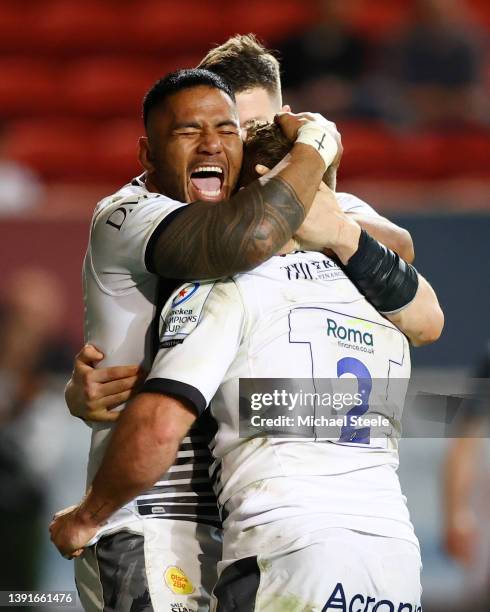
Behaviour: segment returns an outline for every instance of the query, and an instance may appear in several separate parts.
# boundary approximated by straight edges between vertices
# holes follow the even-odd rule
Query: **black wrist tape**
[[[384,314],[393,313],[405,307],[414,299],[418,286],[418,274],[414,267],[407,263],[395,253],[370,236],[365,230],[361,230],[358,249],[343,268],[346,274],[359,290],[378,311]]]

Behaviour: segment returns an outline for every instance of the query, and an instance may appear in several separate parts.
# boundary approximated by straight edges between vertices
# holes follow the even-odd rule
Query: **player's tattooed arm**
[[[269,179],[264,178],[254,182],[225,202],[218,204],[203,202],[195,202],[177,216],[159,238],[154,253],[154,267],[157,272],[178,278],[200,278],[225,276],[253,268],[275,254],[301,224],[305,217],[305,207],[292,187],[280,175]]]

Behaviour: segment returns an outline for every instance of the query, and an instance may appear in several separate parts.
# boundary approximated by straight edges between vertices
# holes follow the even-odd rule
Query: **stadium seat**
[[[490,3],[486,0],[467,0],[470,10],[470,16],[473,16],[478,24],[490,31]]]
[[[447,160],[448,174],[455,176],[464,174],[466,177],[477,178],[490,177],[490,130],[481,129],[477,131],[469,131],[457,133],[447,133],[442,137]]]
[[[49,121],[41,120],[26,120],[12,123],[10,127],[12,139],[10,153],[12,157],[32,167],[47,181],[58,180],[90,180],[91,176],[92,152],[92,144],[91,140],[94,130],[93,125],[81,122],[53,120]]]
[[[271,1],[265,2],[261,0],[250,0],[245,4],[235,2],[229,3],[226,13],[228,36],[238,31],[243,33],[250,32],[256,33],[261,39],[265,39],[270,43],[274,43],[289,35],[295,33],[311,24],[314,18],[314,3],[308,0],[300,2],[296,0]]]
[[[144,94],[157,78],[167,71],[164,63],[153,63],[133,61],[108,57],[98,57],[73,63],[67,71],[65,77],[67,108],[70,112],[80,116],[97,117],[108,117],[127,116],[135,118],[141,114],[141,103]]]
[[[31,25],[33,29],[33,21],[30,17],[29,8],[27,12],[19,10],[18,2],[3,0],[0,12],[0,50],[10,52],[14,52],[22,50],[26,48],[26,30],[29,31]],[[23,32],[24,36],[19,36],[19,32]],[[29,35],[27,39],[29,42]]]
[[[405,0],[377,0],[374,2],[367,0],[363,0],[352,14],[352,27],[364,36],[378,42],[383,39],[391,37],[395,33],[410,19],[412,8],[412,3]]]
[[[223,13],[227,11],[227,5],[221,3],[203,2],[199,0],[150,0],[143,3],[134,3],[132,12],[127,14],[131,21],[132,41],[136,49],[152,51],[167,51],[171,53],[194,52],[204,53],[211,45],[221,42],[228,34],[223,25]]]
[[[143,125],[141,120],[118,120],[109,122],[104,122],[97,131],[93,140],[94,146],[93,152],[94,170],[100,180],[112,181],[116,184],[124,184],[143,171],[137,159],[138,148],[138,140],[144,133]]]
[[[35,59],[25,59],[21,57],[13,57],[8,59],[0,58],[0,73],[2,77],[0,81],[0,114],[5,117],[28,116],[55,113],[62,104],[63,92],[60,77],[60,68],[48,61],[39,61]]]
[[[411,132],[399,137],[398,162],[397,178],[406,179],[436,180],[444,177],[448,175],[448,169],[447,162],[448,152],[445,148],[445,143],[440,133],[427,131],[428,132]]]
[[[339,172],[341,178],[351,178],[355,176],[368,176],[372,178],[391,176],[397,172],[399,166],[398,159],[399,142],[395,135],[382,125],[370,125],[365,123],[349,122],[339,126],[342,137],[344,152]]]
[[[124,3],[119,4],[109,1],[102,2],[94,0],[87,0],[80,2],[69,0],[50,0],[40,4],[37,16],[36,34],[43,51],[55,52],[61,50],[65,53],[75,53],[91,51],[117,50],[119,41],[124,41],[127,34],[123,26],[127,23],[124,19]]]

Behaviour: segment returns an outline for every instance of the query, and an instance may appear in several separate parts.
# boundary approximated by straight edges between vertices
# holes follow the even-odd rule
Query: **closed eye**
[[[200,130],[195,129],[191,128],[185,128],[183,129],[177,130],[173,133],[175,134],[181,136],[179,135],[186,136],[191,136],[198,135],[200,134]]]

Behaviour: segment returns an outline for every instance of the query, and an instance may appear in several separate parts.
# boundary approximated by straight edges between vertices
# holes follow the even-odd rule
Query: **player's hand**
[[[326,133],[326,137],[332,140],[335,148],[331,159],[325,173],[323,181],[335,191],[337,171],[343,154],[343,148],[340,134],[335,123],[328,120],[318,113],[302,113],[280,112],[275,117],[275,121],[280,127],[285,136],[292,142],[296,140],[300,128],[309,124],[313,124],[319,127]]]
[[[340,131],[339,132],[335,123],[328,120],[319,113],[310,113],[306,112],[300,113],[284,112],[278,112],[275,116],[274,120],[279,126],[286,137],[293,143],[296,139],[300,128],[310,123],[316,124],[330,134],[337,144],[340,149],[342,148]]]
[[[336,253],[347,246],[347,240],[351,238],[349,230],[353,227],[355,233],[357,226],[360,235],[360,227],[342,211],[336,199],[334,192],[322,183],[305,220],[294,236],[300,245],[301,249],[316,251],[331,250]],[[354,253],[357,248],[354,236],[352,246]]]
[[[475,550],[478,539],[478,527],[476,518],[470,508],[463,508],[448,518],[444,533],[444,543],[447,553],[456,560],[465,565],[471,565],[475,558]]]
[[[95,369],[95,365],[103,359],[104,355],[93,346],[87,343],[75,358],[72,376],[65,389],[65,399],[71,414],[88,421],[111,422],[115,421],[119,418],[120,412],[111,410],[129,400],[135,393],[144,376],[144,371],[137,365],[119,366]]]
[[[82,520],[80,510],[80,506],[71,506],[55,514],[52,521],[49,526],[50,535],[53,543],[58,549],[62,556],[69,559],[80,556],[83,552],[84,548],[97,533],[99,526]]]

